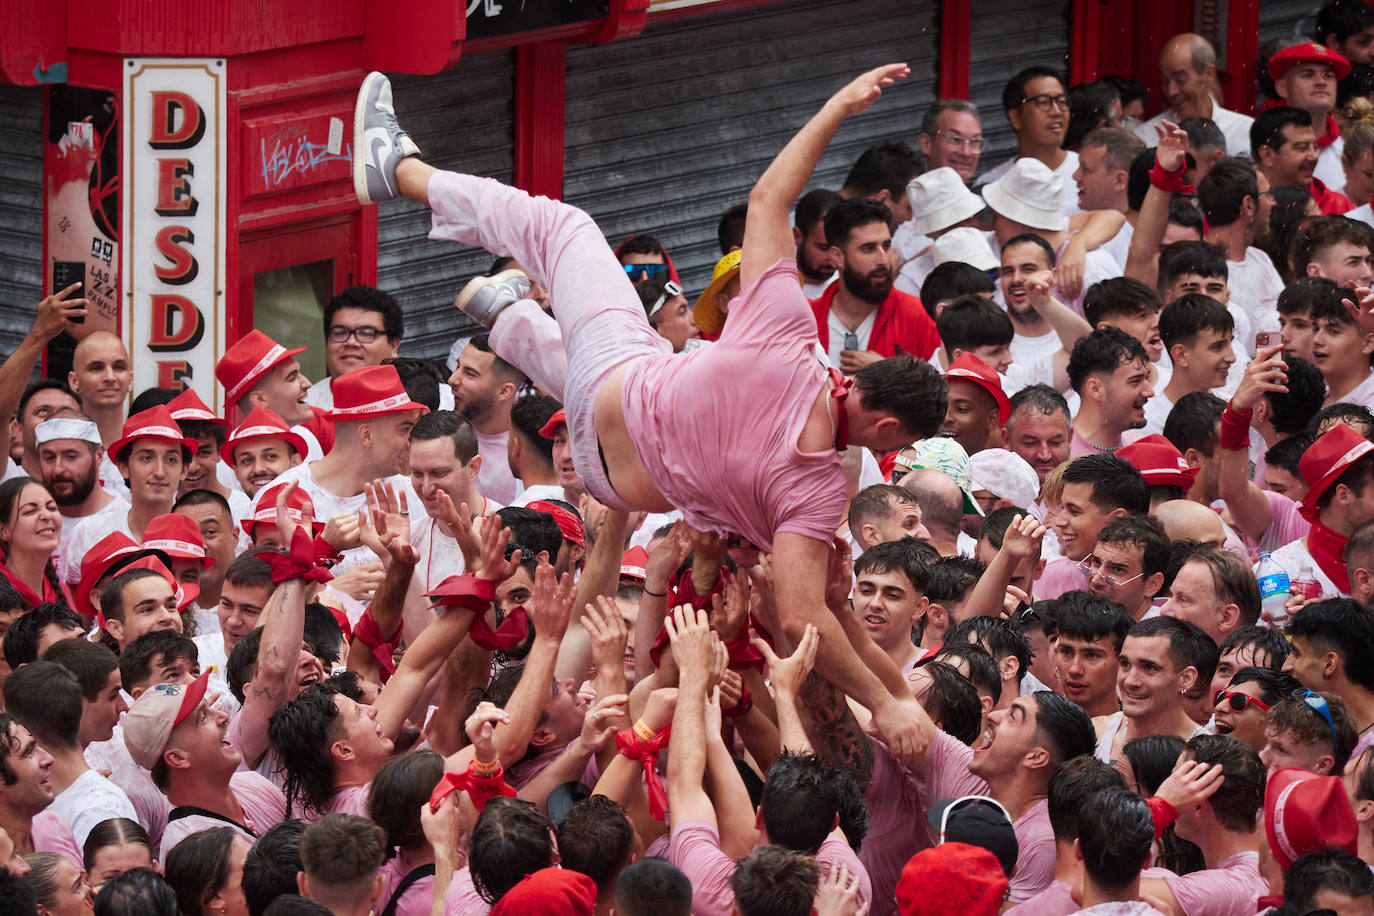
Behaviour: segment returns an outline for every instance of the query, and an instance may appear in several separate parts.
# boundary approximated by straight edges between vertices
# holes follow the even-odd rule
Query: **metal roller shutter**
[[[837,188],[861,150],[877,142],[899,139],[916,146],[920,117],[934,95],[937,53],[935,0],[801,0],[648,25],[641,37],[622,44],[568,49],[567,80],[565,199],[592,214],[613,245],[638,232],[657,236],[672,254],[690,297],[704,288],[719,254],[716,231],[719,218],[728,207],[746,201],[750,187],[785,143],[834,91],[863,69],[896,59],[911,62],[913,75],[887,92],[871,110],[847,122],[823,157],[810,186]]]
[[[0,222],[0,354],[7,355],[13,352],[34,322],[36,304],[41,296],[42,285],[43,205],[43,92],[42,88],[0,85],[0,176],[0,210],[5,216]]]
[[[972,11],[973,23],[970,62],[970,96],[980,110],[985,142],[980,162],[980,172],[984,172],[1011,157],[1017,148],[1015,136],[1003,110],[1002,93],[1008,80],[1024,68],[1036,65],[1067,71],[1070,5],[1066,3],[1053,4],[1038,0],[974,0]]]
[[[398,117],[410,132],[427,160],[436,167],[496,178],[507,183],[512,181],[514,138],[514,88],[513,51],[500,51],[463,56],[453,68],[437,76],[392,76]],[[378,286],[397,296],[405,308],[407,325],[403,355],[427,358],[445,358],[454,340],[471,324],[452,306],[460,280],[485,272],[493,257],[483,250],[428,239],[430,220],[428,208],[408,202],[395,202],[379,209]]]
[[[1278,41],[1283,46],[1311,39],[1315,26],[1317,9],[1320,4],[1309,0],[1261,0],[1259,8],[1259,41],[1261,46],[1270,41]]]

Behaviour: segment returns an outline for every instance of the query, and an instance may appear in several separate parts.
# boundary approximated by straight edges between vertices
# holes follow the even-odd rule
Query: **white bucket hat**
[[[1061,212],[1062,180],[1040,161],[1032,158],[1021,158],[1016,161],[1011,169],[996,181],[985,186],[982,190],[983,199],[998,214],[1030,228],[1051,231],[1060,231],[1066,228],[1066,219]]]
[[[983,232],[972,227],[959,227],[949,231],[938,238],[931,248],[932,268],[951,261],[966,263],[982,271],[990,271],[1000,267],[1000,261],[993,252]]]
[[[981,212],[985,206],[984,201],[968,189],[960,176],[951,167],[942,167],[927,172],[912,179],[907,186],[908,199],[912,210],[913,229],[921,236],[953,226]]]

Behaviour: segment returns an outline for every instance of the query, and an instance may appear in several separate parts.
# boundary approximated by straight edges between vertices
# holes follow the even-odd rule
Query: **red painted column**
[[[561,199],[564,173],[564,112],[566,81],[566,46],[560,43],[521,44],[515,50],[514,184],[532,194]]]
[[[1227,50],[1227,68],[1221,79],[1223,90],[1223,104],[1229,109],[1244,113],[1253,113],[1255,108],[1258,52],[1259,0],[1229,0],[1226,34]]]
[[[971,26],[972,0],[942,0],[940,18],[940,37],[938,91],[940,97],[967,99],[970,91]]]
[[[1102,13],[1100,0],[1074,0],[1072,9],[1068,77],[1070,85],[1097,79],[1101,69],[1101,40]]]

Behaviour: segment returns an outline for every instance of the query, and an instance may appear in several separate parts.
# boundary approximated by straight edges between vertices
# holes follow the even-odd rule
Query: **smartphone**
[[[86,277],[86,262],[78,261],[53,260],[53,272],[52,293],[56,294],[75,283],[81,283],[83,288],[78,293],[78,297],[83,296]],[[70,319],[74,324],[84,324],[84,317],[74,317]]]
[[[1256,333],[1256,349],[1268,347],[1281,344],[1281,334],[1278,332],[1262,332]]]

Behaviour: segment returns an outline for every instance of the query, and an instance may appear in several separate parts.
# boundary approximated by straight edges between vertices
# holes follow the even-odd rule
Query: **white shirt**
[[[207,683],[207,694],[220,694],[215,706],[231,716],[237,712],[241,706],[230,690],[227,681],[227,665],[228,655],[222,633],[217,632],[198,635],[192,639],[197,648],[198,663],[202,672],[211,671]]]
[[[0,483],[18,477],[27,475],[22,466],[14,462],[12,458],[7,454],[5,468],[3,476],[0,476]]]
[[[111,740],[89,744],[84,751],[86,762],[93,770],[110,773],[109,780],[124,792],[137,813],[136,820],[148,833],[155,847],[160,842],[166,823],[170,804],[160,789],[152,782],[149,771],[134,762],[123,739],[122,724],[115,726]]]
[[[525,488],[509,505],[515,507],[526,507],[532,502],[544,500],[565,500],[564,489],[560,485],[536,484]]]
[[[130,500],[130,494],[129,489],[108,452],[102,459],[98,472],[100,484],[108,493],[119,499]]]
[[[1314,177],[1322,182],[1330,191],[1343,194],[1346,182],[1345,172],[1341,159],[1344,146],[1343,137],[1338,136],[1332,143],[1319,150],[1318,160],[1314,170]]]
[[[56,571],[63,582],[74,585],[79,581],[81,561],[92,546],[113,532],[121,532],[137,542],[128,523],[128,515],[132,508],[128,501],[116,499],[104,508],[82,520],[70,534]]]
[[[1163,386],[1155,387],[1155,395],[1147,401],[1144,408],[1145,426],[1137,431],[1133,431],[1141,437],[1154,434],[1162,434],[1164,425],[1172,408],[1173,403],[1164,392]]]
[[[903,261],[908,260],[931,246],[932,241],[930,237],[916,233],[914,226],[914,220],[908,220],[899,226],[892,236],[892,244]]]
[[[1228,277],[1227,281],[1230,299],[1241,306],[1249,316],[1253,331],[1278,331],[1279,327],[1276,306],[1278,297],[1284,287],[1283,281],[1268,255],[1256,247],[1251,246],[1246,249],[1243,261],[1228,261]]]
[[[1128,259],[1129,248],[1134,232],[1134,227],[1129,221],[1125,221],[1116,235],[1100,247],[1110,255],[1123,271]]]
[[[463,574],[466,570],[465,560],[456,539],[444,533],[433,518],[427,517],[414,527],[412,533],[412,545],[420,557],[415,571],[425,591],[429,591],[450,576]]]
[[[1016,333],[1010,345],[1010,353],[1015,364],[1024,365],[1032,365],[1042,360],[1051,359],[1056,352],[1062,348],[1058,335],[1051,330],[1046,334],[1033,337]]]
[[[197,636],[220,635],[221,629],[217,614],[217,608],[213,606],[208,608],[202,607],[198,601],[190,607]]]
[[[1122,277],[1123,272],[1121,267],[1104,246],[1086,251],[1082,289],[1077,297],[1070,299],[1059,293],[1060,300],[1080,316],[1084,315],[1083,301],[1087,291],[1092,285],[1103,280]],[[1068,241],[1056,253],[1056,265],[1062,260]]]
[[[64,817],[70,825],[75,839],[79,848],[83,847],[91,830],[102,821],[112,818],[124,817],[137,822],[138,816],[124,791],[94,770],[90,768],[53,799],[50,809]]]
[[[1360,384],[1340,398],[1340,402],[1356,404],[1374,410],[1374,373],[1364,379]]]
[[[901,267],[894,285],[898,290],[919,298],[923,284],[935,265],[931,251],[927,250],[907,261]]]
[[[1369,225],[1374,226],[1374,207],[1369,202],[1343,214],[1348,218],[1358,220],[1364,222]]]
[[[495,434],[485,434],[474,430],[478,443],[482,464],[476,479],[477,490],[505,505],[509,505],[523,487],[513,475],[509,468],[508,451],[509,432],[505,431]]]
[[[850,332],[835,315],[832,308],[827,314],[828,336],[828,357],[830,365],[836,369],[840,368],[841,353],[845,350],[845,338]],[[861,351],[868,350],[872,331],[876,322],[877,309],[876,308],[867,315],[853,332],[857,338],[858,345],[856,349]]]
[[[807,281],[802,281],[802,287],[803,293],[808,300],[813,300],[821,296],[838,277],[838,272],[831,274],[827,279],[819,283],[814,283]]]
[[[1322,591],[1319,597],[1323,600],[1338,597],[1346,597],[1318,565],[1308,549],[1303,539],[1297,539],[1271,552],[1271,558],[1283,569],[1287,572],[1291,581],[1302,579],[1315,579],[1321,586]]]
[[[1225,109],[1213,98],[1211,119],[1221,131],[1226,141],[1227,155],[1251,158],[1251,148],[1249,131],[1254,119],[1249,116]],[[1154,127],[1166,119],[1176,124],[1181,120],[1175,111],[1166,111],[1145,122],[1135,129],[1135,134],[1149,147],[1155,147],[1159,141]]]

